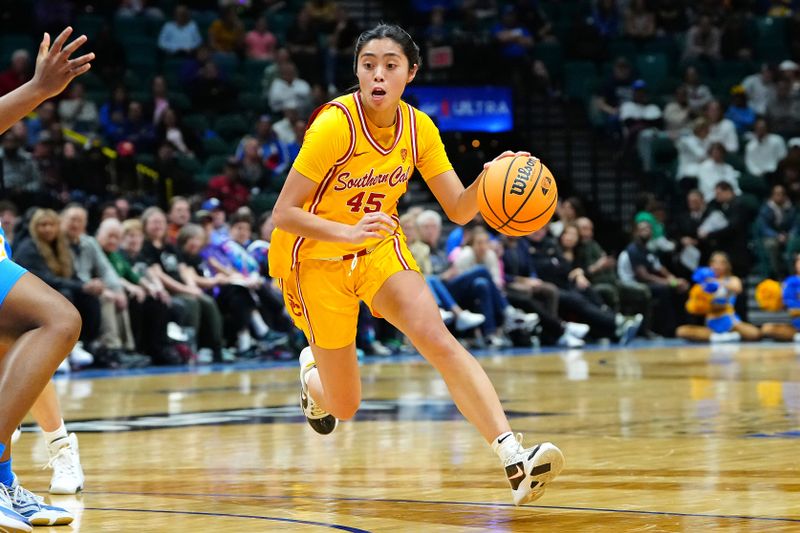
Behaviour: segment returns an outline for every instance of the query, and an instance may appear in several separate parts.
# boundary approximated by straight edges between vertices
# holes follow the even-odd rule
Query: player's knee
[[[329,412],[339,420],[350,420],[356,413],[360,405],[360,397],[354,397],[350,398],[339,399],[329,407]]]
[[[57,342],[70,345],[74,345],[77,341],[81,332],[82,321],[79,313],[74,306],[69,305],[62,308],[56,313],[52,314],[52,320],[49,321],[46,326],[57,338]]]
[[[412,343],[428,358],[439,358],[446,357],[453,352],[453,343],[457,343],[447,329],[441,324],[436,324],[432,323],[423,325],[416,331],[411,339]]]

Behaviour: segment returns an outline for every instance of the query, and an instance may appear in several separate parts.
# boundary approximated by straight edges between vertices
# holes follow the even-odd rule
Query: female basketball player
[[[756,341],[762,336],[758,327],[742,321],[734,311],[735,300],[742,290],[742,284],[739,278],[731,274],[731,265],[727,255],[722,252],[716,252],[711,255],[708,268],[704,267],[697,270],[693,276],[693,281],[701,286],[704,292],[711,295],[710,309],[706,317],[706,326],[687,325],[679,326],[675,332],[678,337],[697,342],[726,342],[743,340],[748,341]]]
[[[270,274],[281,280],[287,310],[311,343],[301,354],[301,404],[312,428],[321,433],[331,433],[340,419],[352,418],[360,404],[361,390],[355,343],[359,299],[402,331],[443,376],[458,408],[491,445],[505,467],[516,505],[540,498],[549,482],[557,476],[564,464],[560,450],[548,442],[523,450],[520,437],[515,439],[492,384],[478,362],[456,341],[443,324],[438,308],[408,249],[397,219],[397,204],[416,166],[451,220],[464,225],[478,213],[476,195],[480,178],[465,190],[448,159],[437,130],[429,117],[400,100],[406,85],[414,79],[420,64],[418,47],[402,28],[383,24],[361,34],[355,46],[355,71],[359,84],[357,91],[329,102],[313,113],[300,153],[289,174],[273,212],[276,228],[269,253]],[[529,154],[506,152],[499,157]]]
[[[0,397],[5,402],[0,417],[0,519],[0,527],[12,532],[31,531],[31,523],[69,523],[73,517],[62,509],[40,504],[31,494],[20,487],[11,469],[9,441],[14,431],[78,339],[81,323],[79,314],[65,298],[12,261],[0,228],[0,340],[11,346],[0,360]],[[67,28],[51,44],[49,35],[45,33],[39,49],[34,76],[30,81],[0,99],[0,134],[6,130],[45,100],[60,93],[73,78],[89,70],[94,54],[86,54],[74,59],[69,58],[87,39],[84,35],[64,46],[73,29]]]

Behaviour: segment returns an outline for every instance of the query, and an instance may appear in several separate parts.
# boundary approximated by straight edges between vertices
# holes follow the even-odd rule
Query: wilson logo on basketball
[[[518,168],[516,176],[512,184],[509,194],[519,196],[523,195],[532,174],[537,161],[535,158],[528,158],[528,159],[525,165]]]

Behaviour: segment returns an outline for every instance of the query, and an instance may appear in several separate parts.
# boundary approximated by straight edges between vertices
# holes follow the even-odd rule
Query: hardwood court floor
[[[363,366],[364,404],[358,416],[326,438],[315,435],[299,415],[296,367],[81,379],[58,382],[70,428],[78,432],[88,485],[80,497],[52,497],[54,502],[75,510],[78,517],[72,529],[79,532],[296,531],[511,531],[800,531],[800,359],[791,345],[750,345],[714,349],[686,346],[482,357],[516,429],[524,433],[527,443],[550,439],[563,449],[568,465],[537,504],[515,509],[501,468],[488,447],[452,406],[442,380],[419,358]],[[41,436],[25,432],[15,451],[15,468],[28,488],[43,492],[49,479]],[[69,527],[36,531],[70,531]]]

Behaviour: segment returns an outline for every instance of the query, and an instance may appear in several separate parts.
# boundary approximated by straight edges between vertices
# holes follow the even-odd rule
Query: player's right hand
[[[72,28],[68,27],[55,39],[51,47],[49,34],[45,33],[38,52],[34,76],[31,81],[46,98],[54,96],[62,92],[69,82],[77,76],[86,72],[90,69],[90,61],[95,58],[95,53],[89,53],[73,59],[69,57],[87,41],[87,37],[82,35],[64,47],[66,41],[72,33]]]
[[[377,212],[365,214],[362,218],[356,225],[350,226],[346,241],[355,244],[359,244],[370,239],[382,239],[396,231],[397,225],[393,219],[385,213],[379,211]]]

